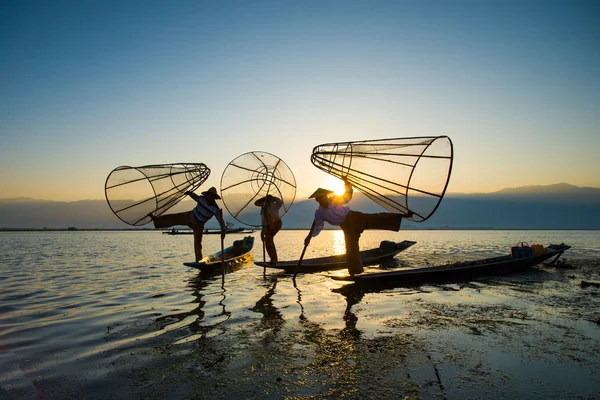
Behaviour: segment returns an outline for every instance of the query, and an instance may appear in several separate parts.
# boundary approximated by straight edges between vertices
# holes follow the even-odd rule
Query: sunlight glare
[[[342,230],[335,230],[337,231],[333,231],[333,254],[337,255],[340,254],[345,254],[345,239],[344,234]]]
[[[345,189],[344,182],[340,179],[336,177],[332,176],[328,176],[324,183],[324,188],[335,192],[335,194],[340,195],[344,193]]]

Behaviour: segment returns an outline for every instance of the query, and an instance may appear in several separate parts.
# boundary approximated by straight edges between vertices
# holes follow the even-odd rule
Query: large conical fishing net
[[[117,217],[127,224],[135,226],[143,225],[151,221],[147,214],[161,215],[185,197],[185,191],[194,191],[204,183],[210,174],[210,170],[204,163],[180,163],[176,164],[148,165],[139,167],[123,166],[118,167],[111,172],[107,178],[105,185],[105,195],[110,208]]]
[[[294,201],[296,192],[296,183],[293,173],[284,161],[270,153],[255,151],[240,155],[228,164],[222,175],[221,182],[221,195],[223,203],[230,214],[237,220],[246,225],[257,227],[262,226],[261,215],[261,208],[255,205],[256,201],[269,195],[279,198],[283,203],[279,211],[280,218],[287,213]]]
[[[453,147],[450,138],[446,136],[436,137],[413,137],[323,144],[315,147],[310,160],[318,168],[338,178],[346,177],[354,187],[388,211],[398,213],[412,212],[414,221],[421,222],[429,218],[436,210],[444,195],[449,181],[453,158]]]

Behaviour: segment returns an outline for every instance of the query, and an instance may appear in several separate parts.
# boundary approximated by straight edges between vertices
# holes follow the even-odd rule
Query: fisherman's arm
[[[352,198],[353,192],[353,188],[352,186],[346,177],[343,177],[342,179],[344,183],[345,188],[345,192],[340,196],[344,201],[345,203],[349,202]]]
[[[199,196],[196,194],[190,191],[186,191],[185,194],[192,198],[193,200],[198,201],[198,200],[200,196]]]
[[[322,216],[319,212],[319,210],[318,209],[315,213],[315,217],[310,231],[305,239],[305,245],[309,245],[308,244],[312,238],[313,237],[315,237],[320,233],[324,226],[324,221]]]

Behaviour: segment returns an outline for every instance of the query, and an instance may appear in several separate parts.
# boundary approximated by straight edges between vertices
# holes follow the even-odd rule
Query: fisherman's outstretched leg
[[[363,229],[377,229],[395,231],[399,231],[403,216],[402,214],[390,213],[379,213],[367,214],[361,213],[364,220],[363,224]]]
[[[157,229],[170,227],[179,225],[186,226],[190,223],[192,215],[191,210],[186,212],[154,216],[152,218],[154,225]]]

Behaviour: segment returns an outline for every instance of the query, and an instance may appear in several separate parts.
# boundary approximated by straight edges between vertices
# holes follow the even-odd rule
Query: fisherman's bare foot
[[[352,276],[360,274],[364,272],[364,268],[362,267],[358,268],[355,268],[349,271],[350,276]]]

